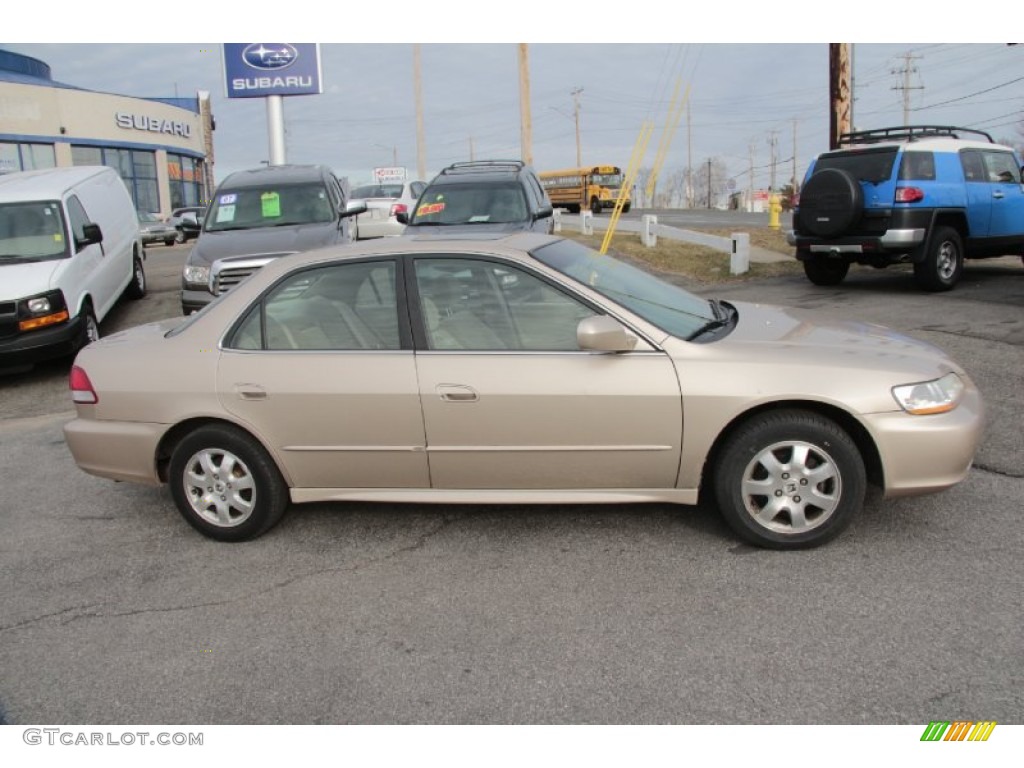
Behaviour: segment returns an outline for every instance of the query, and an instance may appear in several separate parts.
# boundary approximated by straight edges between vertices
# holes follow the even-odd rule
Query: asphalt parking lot
[[[740,545],[712,510],[663,505],[526,507],[322,504],[292,510],[275,530],[255,542],[227,546],[203,538],[180,519],[166,490],[113,483],[79,472],[63,443],[61,427],[71,416],[64,361],[0,379],[0,520],[5,534],[0,545],[0,710],[11,723],[917,723],[955,719],[1024,721],[1024,660],[1020,642],[1024,485],[1024,420],[1018,403],[1024,383],[1024,268],[1018,258],[968,264],[962,284],[949,294],[921,294],[908,271],[856,269],[839,289],[817,288],[799,276],[697,291],[727,298],[804,307],[851,319],[883,323],[945,348],[969,370],[986,398],[989,428],[967,481],[941,495],[884,502],[875,496],[846,533],[824,548],[783,554]],[[104,333],[178,313],[178,272],[190,246],[148,248],[149,296],[118,307],[100,328]]]

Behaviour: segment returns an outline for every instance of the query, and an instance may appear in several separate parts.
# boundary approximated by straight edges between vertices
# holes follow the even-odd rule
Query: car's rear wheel
[[[133,266],[132,277],[128,285],[125,290],[125,295],[130,299],[136,300],[144,297],[147,289],[147,284],[144,270],[141,259],[137,256],[133,256]]]
[[[845,278],[849,270],[849,262],[837,259],[832,259],[820,255],[807,257],[803,262],[805,274],[812,283],[819,286],[834,286],[840,284]]]
[[[280,473],[265,449],[244,432],[228,425],[207,425],[197,429],[183,439],[174,449],[169,466],[169,482],[172,496],[179,511],[188,523],[208,537],[222,541],[242,541],[260,536],[276,524],[285,512],[288,502],[288,489]]]
[[[960,279],[963,271],[964,262],[962,241],[956,229],[942,226],[934,230],[928,244],[924,259],[914,265],[915,278],[922,288],[931,291],[944,291],[952,289]]]
[[[780,550],[817,546],[835,537],[846,527],[863,504],[866,487],[866,474],[863,460],[854,442],[835,422],[811,412],[799,410],[784,410],[754,416],[729,437],[718,456],[714,477],[716,499],[723,518],[743,540],[756,545]]]

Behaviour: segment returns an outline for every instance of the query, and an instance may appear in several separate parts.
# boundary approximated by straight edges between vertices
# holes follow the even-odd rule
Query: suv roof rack
[[[982,137],[990,143],[995,143],[991,135],[983,131],[961,127],[928,125],[902,126],[853,132],[841,134],[839,140],[839,146],[854,144],[868,144],[900,140],[915,141],[925,138],[943,137],[960,138],[963,133],[973,134]]]
[[[525,168],[525,163],[520,160],[482,160],[480,161],[472,161],[458,162],[451,164],[442,170],[440,174],[445,175],[455,172],[474,171],[480,171],[482,172],[505,169],[510,170],[519,170]]]

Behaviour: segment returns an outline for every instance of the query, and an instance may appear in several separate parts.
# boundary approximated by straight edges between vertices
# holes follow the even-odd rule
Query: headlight
[[[898,404],[910,414],[919,415],[938,414],[950,411],[956,407],[964,391],[964,385],[960,377],[952,372],[936,380],[894,387],[892,393]]]
[[[185,265],[183,272],[183,278],[186,283],[205,286],[209,283],[210,270],[208,266]]]
[[[49,297],[44,297],[31,298],[27,300],[27,307],[30,313],[34,315],[43,314],[50,312],[51,304]]]

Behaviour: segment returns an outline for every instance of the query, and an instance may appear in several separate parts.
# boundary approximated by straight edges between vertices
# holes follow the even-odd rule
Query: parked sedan
[[[418,199],[427,185],[423,181],[380,183],[361,186],[353,189],[350,197],[351,201],[364,200],[368,210],[357,217],[354,229],[356,233],[355,239],[368,239],[401,235],[406,227],[398,219],[399,214],[409,214],[415,207]]]
[[[201,231],[204,219],[205,207],[197,206],[190,206],[173,210],[168,222],[173,225],[177,231],[177,242],[184,242],[198,237]]]
[[[247,540],[270,530],[291,503],[335,500],[470,503],[668,502],[691,505],[705,492],[741,539],[765,547],[792,548],[821,544],[839,534],[862,507],[867,482],[877,483],[886,497],[935,492],[964,479],[982,434],[983,406],[978,390],[965,371],[937,348],[875,325],[837,321],[796,310],[704,299],[573,241],[535,232],[462,238],[396,238],[308,252],[276,260],[193,316],[135,328],[95,342],[79,352],[69,381],[78,416],[65,427],[66,442],[81,469],[109,479],[167,485],[185,521],[215,540]]]
[[[178,232],[174,226],[153,213],[140,212],[138,216],[139,220],[139,232],[143,245],[149,245],[161,242],[169,246],[178,242]]]

